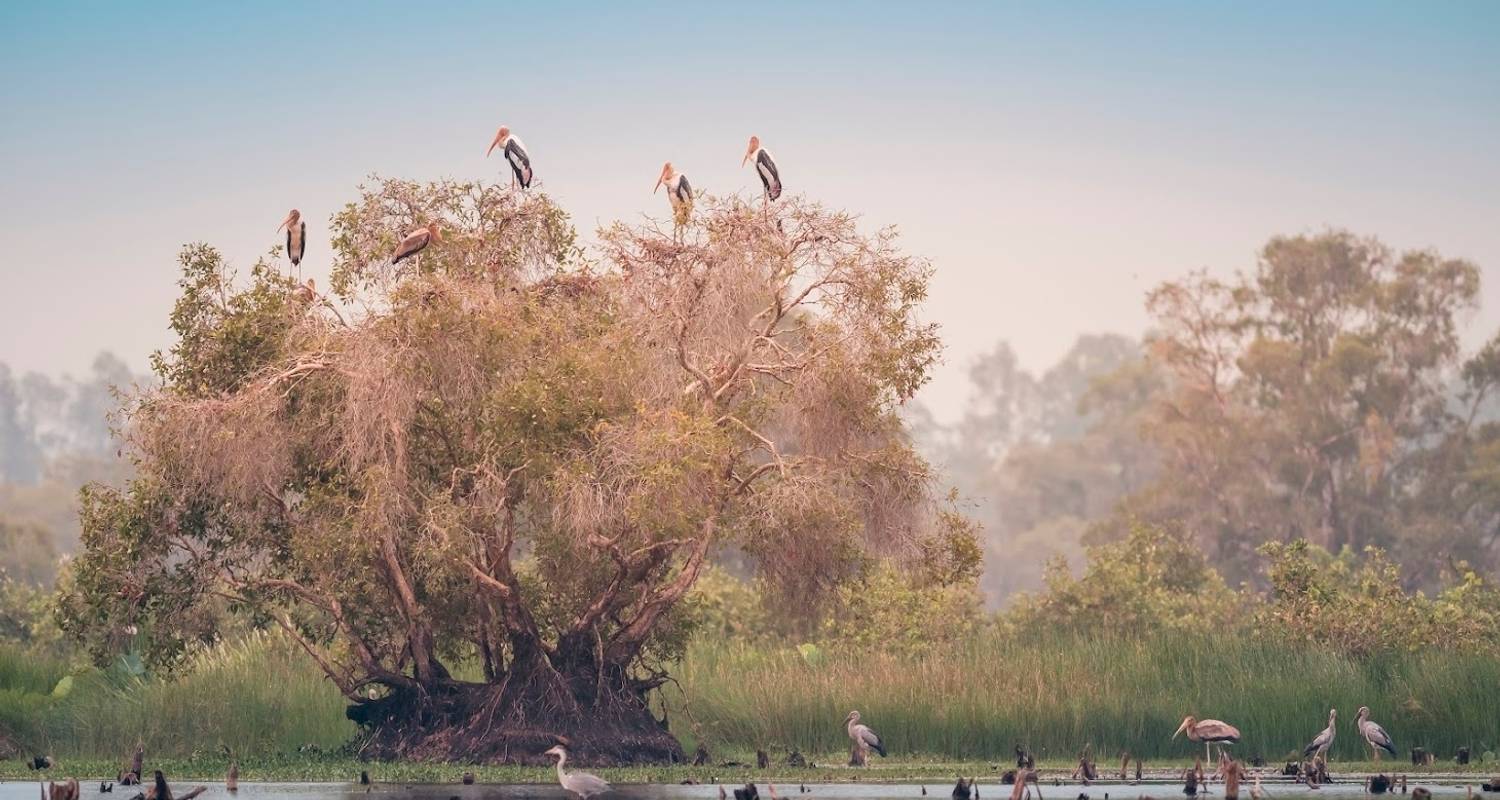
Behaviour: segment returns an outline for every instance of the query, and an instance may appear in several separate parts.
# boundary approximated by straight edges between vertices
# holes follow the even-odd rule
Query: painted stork
[[[1369,719],[1370,711],[1367,707],[1361,706],[1357,713],[1357,729],[1361,735],[1371,747],[1374,760],[1379,761],[1379,750],[1384,749],[1392,756],[1396,756],[1396,752],[1392,738],[1381,726]]]
[[[879,736],[869,727],[860,722],[860,713],[855,709],[846,716],[846,731],[857,747],[864,751],[874,750],[882,757],[886,757],[887,753]]]
[[[502,149],[504,155],[511,167],[513,175],[513,185],[518,182],[523,189],[530,188],[533,178],[533,172],[529,155],[524,145],[518,137],[512,135],[507,125],[501,125],[486,154],[487,158],[497,146]]]
[[[676,171],[671,162],[666,162],[652,194],[664,186],[669,190],[668,198],[674,213],[675,224],[680,227],[686,224],[690,219],[694,200],[692,187],[685,175]]]
[[[761,147],[759,137],[752,135],[749,140],[748,147],[742,162],[742,167],[753,159],[758,173],[762,181],[767,202],[777,200],[782,192],[782,184],[777,165],[769,152]]]
[[[1209,753],[1209,744],[1213,742],[1221,743],[1237,743],[1240,739],[1240,733],[1238,729],[1220,720],[1206,719],[1201,721],[1190,715],[1184,719],[1172,738],[1175,739],[1177,735],[1186,732],[1188,739],[1195,742],[1202,741],[1205,745],[1205,760],[1211,760]]]
[[[1303,752],[1304,756],[1311,756],[1315,754],[1322,754],[1329,750],[1334,741],[1336,733],[1336,709],[1330,709],[1327,727],[1322,731],[1305,747]]]
[[[412,231],[398,244],[391,258],[391,265],[395,264],[422,251],[433,241],[441,242],[441,223],[434,221]]]
[[[560,785],[568,791],[585,800],[595,795],[601,794],[610,790],[610,785],[602,779],[594,775],[587,773],[565,771],[564,767],[567,757],[567,750],[559,745],[545,751],[545,755],[552,755],[557,757],[556,768]]]
[[[278,228],[278,232],[285,227],[287,237],[286,248],[288,256],[292,264],[300,269],[300,263],[303,258],[305,250],[306,224],[302,219],[299,209],[292,209]]]

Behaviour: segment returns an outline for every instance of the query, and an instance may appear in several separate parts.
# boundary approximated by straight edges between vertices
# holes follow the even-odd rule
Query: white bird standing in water
[[[1327,727],[1321,732],[1305,747],[1303,752],[1304,756],[1311,756],[1315,754],[1324,754],[1331,746],[1336,736],[1336,709],[1330,709]]]
[[[289,259],[293,265],[299,268],[299,278],[300,276],[300,263],[303,258],[305,251],[306,223],[301,220],[301,215],[299,209],[292,209],[278,228],[278,232],[285,227],[287,236],[286,248]]]
[[[693,190],[686,176],[678,172],[670,162],[666,162],[652,194],[664,186],[668,189],[668,198],[674,213],[674,221],[678,228],[688,223],[691,217],[693,202]]]
[[[501,125],[487,152],[486,157],[497,147],[501,148],[504,155],[511,167],[513,175],[513,185],[518,182],[523,189],[530,188],[533,177],[533,171],[529,154],[519,137],[512,135],[507,125]]]
[[[609,791],[611,786],[602,779],[592,774],[579,772],[567,772],[564,768],[567,757],[567,750],[559,744],[546,751],[546,755],[553,755],[557,757],[556,769],[560,786],[586,800],[591,797]]]

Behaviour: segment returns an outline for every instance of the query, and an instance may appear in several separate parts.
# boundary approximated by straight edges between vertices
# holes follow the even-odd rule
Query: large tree
[[[1461,367],[1457,320],[1476,303],[1480,273],[1474,264],[1428,251],[1396,252],[1376,241],[1333,230],[1319,235],[1274,238],[1265,246],[1255,270],[1224,282],[1199,273],[1159,286],[1147,299],[1158,328],[1150,340],[1151,358],[1171,375],[1169,387],[1158,399],[1144,432],[1162,458],[1162,475],[1154,486],[1129,498],[1120,521],[1135,516],[1186,523],[1233,578],[1249,578],[1257,545],[1303,537],[1333,552],[1375,546],[1421,550],[1440,543],[1410,524],[1413,498],[1441,489],[1454,475],[1431,449],[1456,429],[1451,382]],[[1442,515],[1440,502],[1428,504],[1443,517],[1434,523],[1450,534],[1466,531],[1456,515]]]
[[[742,549],[776,590],[813,598],[857,574],[871,556],[925,560],[930,568],[974,557],[968,530],[931,505],[929,469],[908,444],[896,410],[925,380],[939,349],[934,328],[916,319],[930,267],[898,251],[891,231],[862,234],[850,217],[789,197],[765,212],[736,199],[700,199],[699,215],[681,231],[618,225],[603,231],[596,259],[577,248],[565,215],[546,197],[479,184],[383,181],[334,218],[336,304],[291,293],[291,283],[264,263],[239,287],[216,252],[202,245],[184,249],[183,293],[171,318],[179,342],[156,362],[164,387],[136,399],[126,429],[138,476],[124,489],[85,492],[85,550],[63,618],[103,651],[138,629],[151,658],[163,665],[213,636],[218,614],[240,614],[293,635],[353,703],[350,716],[368,727],[370,753],[527,761],[563,736],[585,762],[679,758],[679,745],[648,709],[648,693],[667,679],[661,665],[681,642],[683,601],[716,548]],[[431,220],[444,224],[442,241],[397,266],[386,259],[401,233]],[[462,661],[483,679],[454,678]]]

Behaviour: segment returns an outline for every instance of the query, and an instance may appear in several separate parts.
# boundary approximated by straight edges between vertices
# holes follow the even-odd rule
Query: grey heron
[[[1371,747],[1374,759],[1379,761],[1379,750],[1384,749],[1394,757],[1396,752],[1392,738],[1381,726],[1369,719],[1370,713],[1368,707],[1361,706],[1357,713],[1357,729],[1361,735]]]
[[[860,713],[856,710],[852,710],[846,717],[846,729],[849,736],[858,748],[866,752],[873,750],[882,757],[886,757],[887,753],[879,736],[869,727],[860,722]]]
[[[557,756],[556,768],[560,785],[565,789],[586,800],[591,797],[601,794],[610,790],[610,785],[602,779],[592,774],[579,772],[569,772],[564,769],[567,758],[567,750],[559,744],[546,751],[545,754]]]
[[[1184,719],[1172,738],[1185,731],[1188,739],[1195,742],[1202,741],[1205,745],[1205,760],[1211,760],[1209,750],[1209,743],[1213,742],[1222,743],[1237,743],[1240,739],[1240,733],[1238,729],[1222,721],[1210,719],[1198,720],[1193,716],[1189,715]]]
[[[1311,756],[1317,754],[1325,754],[1330,748],[1334,741],[1336,733],[1336,709],[1330,709],[1327,727],[1322,731],[1304,748],[1303,756]]]

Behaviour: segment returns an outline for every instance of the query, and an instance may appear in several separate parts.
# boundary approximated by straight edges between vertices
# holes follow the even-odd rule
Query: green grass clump
[[[26,747],[60,757],[112,757],[124,762],[139,737],[151,753],[161,757],[186,758],[227,747],[237,754],[265,755],[314,748],[333,751],[351,739],[357,729],[344,717],[345,700],[305,654],[279,634],[256,634],[206,651],[171,680],[124,678],[92,669],[73,675],[72,689],[60,698],[47,695],[56,684],[57,666],[13,685],[0,683],[0,718]],[[13,664],[16,654],[0,652],[0,680],[18,668]],[[21,711],[27,718],[13,722],[11,711]]]
[[[1394,736],[1402,757],[1411,746],[1423,746],[1449,764],[1458,746],[1470,747],[1475,756],[1500,748],[1500,662],[1488,657],[1452,652],[1398,654],[1359,659],[1308,646],[1276,647],[1251,638],[1173,633],[1140,638],[1018,637],[987,630],[959,644],[916,655],[888,654],[698,640],[672,673],[681,683],[661,695],[689,751],[701,737],[717,760],[753,761],[754,750],[765,749],[777,760],[793,748],[821,764],[840,764],[848,757],[843,715],[856,707],[883,736],[902,772],[943,764],[1004,762],[1018,742],[1049,762],[1065,763],[1089,744],[1102,767],[1122,749],[1148,760],[1188,762],[1201,748],[1170,735],[1185,714],[1224,719],[1240,727],[1245,739],[1232,752],[1275,760],[1291,755],[1323,727],[1330,706],[1342,714],[1333,760],[1346,763],[1369,758],[1353,727],[1354,711],[1365,704]],[[251,776],[341,780],[351,771],[349,756],[334,754],[357,733],[344,714],[346,702],[305,654],[279,634],[259,634],[211,649],[171,679],[133,679],[94,670],[76,670],[70,691],[58,697],[52,690],[68,671],[67,664],[0,646],[0,728],[25,749],[71,762],[118,768],[141,737],[152,760],[163,760],[189,775],[213,777],[226,763],[220,747],[230,748]],[[440,777],[433,766],[382,765],[392,781]]]
[[[1478,654],[1418,653],[1359,660],[1308,647],[1273,647],[1249,638],[1174,634],[1135,639],[1070,637],[1032,641],[987,632],[961,644],[914,658],[868,653],[825,653],[811,660],[793,649],[697,642],[676,673],[695,722],[711,748],[797,747],[806,753],[832,753],[848,749],[841,721],[849,709],[858,709],[894,752],[931,754],[963,759],[1003,758],[1019,742],[1046,759],[1074,756],[1087,744],[1102,761],[1123,749],[1143,758],[1191,757],[1195,745],[1170,737],[1184,715],[1218,718],[1239,726],[1244,739],[1233,751],[1275,759],[1292,754],[1324,727],[1330,706],[1341,712],[1333,759],[1369,758],[1352,725],[1357,707],[1366,705],[1395,738],[1403,756],[1410,745],[1449,756],[1463,745],[1480,754],[1500,742],[1500,662]]]

